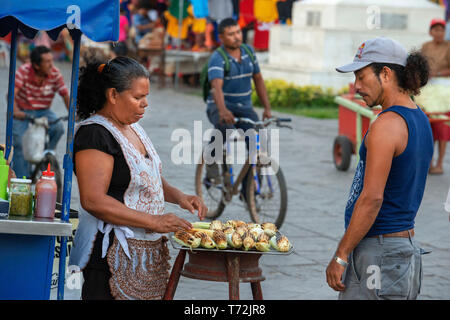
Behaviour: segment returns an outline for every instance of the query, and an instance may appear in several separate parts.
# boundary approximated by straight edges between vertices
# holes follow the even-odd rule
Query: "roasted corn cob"
[[[214,230],[221,230],[223,229],[223,225],[221,221],[219,220],[215,220],[211,222],[209,229]]]
[[[255,242],[252,236],[248,232],[244,235],[243,240],[243,248],[246,252],[247,251],[251,249],[255,246]]]
[[[286,252],[290,250],[291,246],[291,245],[287,237],[278,232],[277,233],[277,234],[270,239],[270,245],[276,250],[282,252]]]
[[[223,230],[223,231],[227,236],[227,234],[231,234],[235,231],[233,227],[229,226],[225,226]]]
[[[195,237],[200,238],[200,246],[207,249],[211,249],[216,247],[216,243],[214,241],[206,232],[199,231],[195,233]]]
[[[236,232],[242,237],[248,232],[247,228],[242,226],[237,228],[236,227],[235,232]]]
[[[181,245],[184,246],[192,248],[197,248],[200,244],[201,240],[193,235],[183,230],[179,230],[174,233],[174,240]]]
[[[214,230],[206,229],[199,229],[195,228],[188,231],[189,232],[194,235],[199,232],[204,233],[205,233],[209,236],[212,237],[214,232]]]
[[[271,251],[270,250],[270,246],[269,242],[256,242],[255,246],[256,250],[263,252]]]
[[[259,235],[264,233],[263,229],[256,227],[255,227],[251,229],[250,228],[249,232],[255,241],[258,239]]]
[[[232,234],[227,234],[226,236],[227,238],[227,242],[229,246],[235,249],[237,249],[241,248],[243,243],[242,238],[237,232],[233,232]]]
[[[220,230],[214,230],[213,237],[214,242],[216,243],[216,247],[219,249],[226,249],[227,247],[227,242],[226,235]]]
[[[256,223],[247,223],[246,226],[248,230],[252,230],[253,228],[257,228],[261,229],[261,225]]]
[[[264,223],[261,226],[264,231],[269,237],[272,237],[277,234],[275,233],[278,231],[276,225],[272,223],[266,223],[268,222]]]
[[[228,220],[226,223],[226,225],[231,225],[234,229],[238,229],[236,228],[243,226],[245,227],[246,225],[246,223],[242,221],[238,220]]]
[[[258,242],[264,242],[269,243],[270,239],[270,237],[266,234],[264,232],[259,234],[256,240]]]
[[[210,227],[211,223],[209,222],[203,222],[199,221],[201,222],[196,222],[192,223],[192,227],[195,229],[210,229]]]

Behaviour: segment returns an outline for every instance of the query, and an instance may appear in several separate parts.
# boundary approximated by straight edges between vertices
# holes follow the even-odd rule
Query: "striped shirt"
[[[16,72],[15,81],[15,100],[19,108],[23,110],[32,110],[47,109],[50,107],[56,92],[63,96],[67,95],[69,92],[65,84],[62,76],[59,70],[55,67],[53,67],[49,75],[40,83],[37,82],[35,71],[30,63],[26,63],[20,66]]]
[[[230,66],[229,72],[225,75],[225,62],[221,55],[217,51],[212,54],[208,64],[208,78],[211,82],[213,79],[220,78],[224,80],[222,88],[226,105],[235,105],[245,107],[251,107],[252,84],[251,83],[253,75],[260,72],[260,68],[253,49],[249,46],[253,54],[256,63],[252,63],[252,59],[242,47],[240,48],[241,52],[241,62],[240,62],[226,52],[229,60]],[[207,100],[208,108],[215,106],[215,103],[211,94],[210,94]]]

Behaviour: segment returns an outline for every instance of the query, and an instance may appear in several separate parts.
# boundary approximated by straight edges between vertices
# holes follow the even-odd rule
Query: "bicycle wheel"
[[[248,208],[251,218],[256,223],[272,222],[280,229],[285,219],[287,208],[287,189],[285,180],[281,168],[275,171],[276,166],[274,160],[270,160],[270,164],[264,165],[259,163],[253,168],[253,174],[248,175],[246,195]],[[255,169],[257,174],[259,187],[257,189],[257,183],[255,180]]]
[[[42,175],[42,172],[47,170],[49,162],[52,170],[55,174],[55,180],[57,187],[57,194],[56,201],[60,203],[62,202],[62,176],[59,164],[56,158],[53,154],[47,153],[44,157],[42,161],[36,165],[32,175],[32,184],[36,184],[39,179]]]
[[[208,180],[206,176],[206,167],[205,162],[202,155],[201,163],[197,164],[196,170],[195,181],[195,185],[196,195],[200,197],[204,202],[208,209],[206,217],[212,219],[216,218],[221,215],[225,208],[225,204],[223,201],[223,190],[224,186],[223,179],[223,165],[219,165],[220,170],[219,171],[220,174],[217,181],[213,183]]]

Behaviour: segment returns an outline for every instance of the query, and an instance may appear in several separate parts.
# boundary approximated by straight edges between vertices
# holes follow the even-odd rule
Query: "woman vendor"
[[[162,299],[169,276],[167,238],[162,234],[182,229],[191,229],[191,223],[171,213],[164,214],[165,201],[174,203],[203,219],[207,209],[199,197],[185,194],[168,183],[162,176],[162,167],[160,159],[145,131],[137,122],[144,117],[150,85],[148,71],[136,61],[127,57],[118,57],[105,64],[91,63],[81,68],[77,101],[77,115],[82,121],[76,126],[73,151],[74,167],[80,194],[80,206],[79,223],[68,265],[77,265],[83,272],[82,299]]]

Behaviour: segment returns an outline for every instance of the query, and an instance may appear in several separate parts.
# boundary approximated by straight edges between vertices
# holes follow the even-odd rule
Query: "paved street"
[[[338,172],[333,165],[331,153],[332,144],[337,132],[337,120],[321,120],[292,116],[294,130],[280,130],[280,162],[288,187],[288,211],[282,230],[295,246],[295,252],[288,256],[261,256],[260,265],[266,278],[262,285],[264,299],[288,300],[297,299],[336,299],[337,295],[325,282],[325,270],[344,231],[344,210],[356,165],[356,157],[352,159],[351,168],[346,172]],[[175,165],[171,160],[171,150],[177,143],[170,140],[173,130],[183,127],[193,133],[195,120],[203,120],[203,131],[211,127],[206,117],[204,104],[200,97],[171,89],[158,90],[155,86],[151,91],[147,113],[140,123],[149,135],[163,162],[163,176],[172,184],[187,193],[194,193],[194,182],[195,164]],[[450,299],[450,225],[447,213],[442,209],[450,183],[450,152],[448,147],[445,165],[446,173],[440,176],[429,176],[422,204],[416,220],[416,239],[422,248],[433,250],[431,254],[423,256],[423,279],[420,299]],[[174,299],[228,299],[228,284],[190,279],[181,277]],[[0,116],[0,141],[5,142],[6,120],[6,106],[4,98],[7,91],[7,69],[0,69],[0,95],[3,100]],[[239,204],[237,197],[220,218],[224,221],[235,218],[250,221],[249,215]],[[241,299],[251,299],[252,295],[249,283],[241,283],[240,288]],[[61,116],[66,112],[61,98],[56,97],[52,108]],[[72,193],[72,208],[78,208],[78,193],[75,175]],[[197,220],[188,213],[182,212],[172,205],[167,205],[167,211],[176,212],[192,221]],[[79,291],[66,289],[66,299],[80,299]],[[60,65],[69,87],[70,66]],[[58,144],[58,150],[61,160],[65,150],[65,139]],[[171,247],[172,264],[177,252]]]

